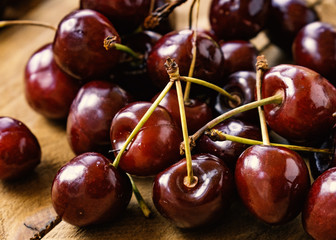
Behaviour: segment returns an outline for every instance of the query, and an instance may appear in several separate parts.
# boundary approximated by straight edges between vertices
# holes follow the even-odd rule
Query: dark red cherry
[[[298,154],[286,148],[260,145],[256,145],[250,147],[244,151],[238,159],[235,172],[235,179],[238,192],[244,204],[256,217],[265,222],[273,225],[286,223],[295,218],[301,211],[307,194],[310,187],[309,173],[304,161]]]
[[[188,187],[184,185],[184,179],[187,174],[187,168],[185,158],[157,175],[154,181],[153,190],[153,201],[156,208],[162,215],[171,221],[180,228],[194,228],[206,225],[210,225],[225,217],[226,211],[230,206],[234,193],[234,185],[233,176],[227,166],[218,158],[210,154],[202,154],[192,156],[192,164],[194,176],[196,176],[198,180],[197,184],[193,187]]]
[[[192,53],[193,31],[189,30],[173,31],[165,35],[157,42],[148,56],[147,65],[148,72],[152,81],[161,89],[165,87],[169,80],[169,77],[164,66],[165,61],[169,57],[175,60],[179,67],[180,76],[188,76],[190,66],[192,58]],[[195,70],[192,76],[215,84],[219,84],[223,73],[223,55],[218,44],[206,34],[198,32],[197,37],[197,48]],[[196,86],[195,83],[192,87],[192,93],[196,92],[199,94],[204,94],[204,92],[209,90],[207,88]]]
[[[89,79],[106,76],[116,64],[119,60],[119,51],[114,49],[107,51],[104,47],[104,39],[108,37],[115,38],[115,43],[120,43],[120,37],[111,23],[105,16],[95,11],[85,9],[87,10],[77,10],[70,13],[63,18],[58,25],[53,44],[54,58],[59,67],[68,74],[76,78],[85,79]]]
[[[331,240],[335,239],[336,233],[336,214],[335,210],[336,200],[336,167],[330,169],[325,172],[315,180],[310,190],[305,204],[303,209],[302,216],[302,220],[303,226],[306,232],[316,240]]]
[[[187,123],[188,131],[191,135],[198,130],[211,120],[213,115],[210,107],[204,102],[200,100],[196,99],[189,99],[189,103],[185,105],[185,111]],[[170,114],[171,114],[177,125],[181,127],[181,119],[179,109],[177,93],[175,89],[171,89],[162,100],[159,105],[167,109]],[[152,100],[153,103],[158,96],[158,93]]]
[[[212,0],[211,2],[209,19],[211,27],[219,39],[229,40],[236,39],[244,39],[246,40],[252,38],[258,34],[264,27],[266,23],[268,16],[269,8],[271,0]]]
[[[271,104],[264,106],[265,116],[268,125],[277,133],[283,137],[294,142],[304,142],[321,139],[328,135],[331,131],[336,121],[333,115],[336,111],[336,89],[330,82],[314,71],[307,68],[295,65],[284,65],[286,64],[273,67],[265,73],[262,84],[262,97],[264,98],[272,96],[278,92],[283,92],[284,96],[284,100],[282,104],[277,105]]]
[[[110,20],[117,30],[119,32],[123,34],[130,33],[134,31],[138,27],[142,24],[145,18],[149,13],[150,6],[151,0],[138,0],[134,1],[124,0],[80,0],[80,7],[83,9],[91,9],[100,12]]]
[[[151,50],[156,43],[161,37],[161,35],[157,33],[150,31],[142,31],[129,35],[125,36],[123,40],[123,44],[129,47],[133,50],[143,55],[143,58],[139,60],[132,58],[129,54],[125,53],[121,53],[121,57],[120,62],[113,73],[115,75],[117,84],[129,92],[138,100],[150,100],[159,90],[153,83],[150,79],[147,70],[147,61],[148,55]]]
[[[244,144],[230,141],[214,141],[210,139],[207,135],[203,135],[198,141],[196,145],[196,151],[202,153],[209,153],[214,155],[218,157],[224,161],[230,168],[230,169],[234,170],[237,160],[240,155],[249,145]],[[241,137],[257,140],[261,140],[261,132],[259,127],[253,124],[245,122],[232,118],[218,124],[214,128],[226,134]]]
[[[132,187],[129,179],[125,173],[113,167],[110,161],[101,154],[90,152],[92,153],[85,153],[74,158],[60,169],[54,179],[51,191],[51,198],[53,206],[57,214],[65,221],[78,227],[113,221],[122,214],[127,207],[132,195]]]
[[[293,54],[294,61],[298,64],[314,70],[322,75],[330,81],[334,86],[336,83],[336,74],[334,70],[336,67],[336,32],[335,27],[328,23],[318,22],[314,22],[307,25],[300,30],[296,37],[294,41],[292,50]]]
[[[24,176],[32,172],[35,167],[40,163],[41,159],[41,149],[38,140],[25,124],[18,120],[8,117],[0,117],[0,179],[3,180],[12,179],[16,179]]]
[[[220,46],[224,56],[224,64],[226,72],[224,73],[227,75],[240,71],[255,71],[255,67],[257,55],[258,55],[258,51],[252,43],[248,41],[240,40],[233,40],[231,41],[221,41]]]
[[[181,131],[165,108],[158,106],[131,142],[122,156],[119,165],[120,168],[129,173],[134,175],[143,176],[155,175],[177,161],[179,158],[179,151],[180,143],[182,140]],[[135,102],[126,106],[117,113],[112,122],[110,132],[110,136],[112,148],[117,155],[118,150],[122,148],[126,140],[146,112],[151,107],[151,102]]]
[[[78,93],[71,106],[67,122],[67,134],[68,140],[72,149],[77,155],[85,152],[94,151],[106,154],[111,148],[110,144],[109,131],[112,119],[118,111],[132,101],[131,96],[120,87],[112,83],[104,81],[91,81],[83,86]]]
[[[273,43],[277,45],[287,52],[291,52],[291,48],[295,37],[301,28],[310,23],[318,20],[317,14],[313,8],[308,8],[306,0],[271,0],[270,15],[267,22],[267,34],[271,41]]]
[[[24,78],[25,88],[25,96],[28,103],[35,111],[48,118],[55,119],[64,119],[67,117],[71,104],[77,93],[81,85],[79,81],[69,76],[60,69],[55,62],[53,57],[52,44],[47,44],[39,49],[31,56],[26,65]]]
[[[226,81],[227,82],[224,86],[223,89],[230,93],[231,95],[236,97],[239,101],[236,103],[234,103],[224,96],[219,93],[216,98],[214,107],[218,114],[222,114],[231,110],[236,107],[249,103],[255,100],[256,75],[255,72],[247,71],[240,71],[230,75]],[[257,109],[251,109],[253,110],[246,111],[235,115],[235,118],[242,119],[242,120],[254,123],[259,123],[259,118]]]

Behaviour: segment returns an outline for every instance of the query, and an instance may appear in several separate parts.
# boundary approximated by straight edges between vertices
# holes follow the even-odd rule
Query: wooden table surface
[[[38,138],[42,148],[42,159],[41,163],[32,174],[23,179],[12,182],[0,182],[0,240],[15,239],[29,239],[40,228],[55,215],[51,206],[50,195],[50,187],[57,170],[74,156],[66,140],[65,124],[48,120],[34,112],[27,104],[23,92],[23,75],[25,64],[32,53],[41,46],[52,41],[54,33],[52,30],[33,27],[11,27],[0,31],[0,116],[9,116],[20,120],[26,124]],[[78,228],[61,221],[44,239],[85,239],[89,240],[96,239],[226,239],[234,240],[239,239],[310,239],[301,226],[300,216],[286,225],[275,227],[271,227],[262,223],[249,214],[239,202],[235,203],[232,207],[218,224],[207,229],[187,230],[178,229],[157,213],[151,201],[151,193],[152,179],[135,179],[138,186],[154,213],[152,219],[144,219],[133,196],[129,206],[123,217],[112,223],[88,228]],[[79,0],[46,0],[21,18],[28,19],[36,19],[56,25],[65,14],[78,7]],[[327,21],[335,21],[335,0],[325,0],[323,5],[317,9],[322,10]],[[178,9],[176,22],[178,28],[187,27],[187,17],[188,5]],[[207,26],[207,6],[202,6],[202,17],[199,26]],[[271,48],[267,53],[270,60],[280,59],[275,55],[279,52]],[[262,44],[260,39],[253,40],[257,45]],[[202,4],[208,0],[203,0]]]

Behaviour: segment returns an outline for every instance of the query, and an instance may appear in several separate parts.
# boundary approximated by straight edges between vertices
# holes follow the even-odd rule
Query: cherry
[[[268,18],[269,7],[271,0],[213,0],[211,1],[209,18],[211,27],[219,39],[229,40],[238,39],[249,39],[255,36],[263,29]]]
[[[262,90],[262,97],[265,98],[273,95],[278,92],[283,92],[284,96],[284,102],[279,105],[271,104],[264,106],[265,116],[268,125],[277,133],[283,137],[294,142],[304,142],[321,139],[327,135],[331,130],[335,123],[335,117],[332,117],[336,110],[336,91],[335,87],[319,74],[312,70],[301,66],[283,64],[273,67],[266,72],[263,79]]]
[[[335,167],[328,170],[318,177],[314,182],[310,190],[305,204],[303,209],[302,216],[302,220],[303,226],[306,232],[316,240],[329,240],[335,239],[336,230],[336,214],[335,210],[336,198],[335,190],[336,182],[336,169]]]
[[[185,109],[187,120],[188,132],[192,134],[212,119],[212,111],[210,107],[204,102],[200,100],[196,99],[189,99],[188,104],[185,105]],[[178,103],[177,93],[175,89],[171,89],[166,95],[160,103],[160,106],[166,108],[173,118],[176,123],[176,125],[181,126],[181,121]],[[157,98],[158,94],[152,99],[152,103]]]
[[[123,40],[123,44],[129,47],[135,51],[142,54],[142,59],[137,60],[132,58],[126,53],[121,53],[120,62],[117,67],[113,74],[115,74],[117,84],[129,92],[138,100],[149,100],[159,91],[157,87],[151,81],[147,72],[147,61],[148,55],[151,50],[156,43],[161,37],[161,35],[157,33],[150,31],[144,31],[140,32],[137,32],[133,34],[125,36]]]
[[[138,27],[142,24],[145,18],[149,12],[151,0],[139,0],[135,1],[117,0],[80,0],[80,9],[91,9],[100,12],[110,20],[117,30],[119,32],[124,34],[133,32]]]
[[[217,113],[222,114],[229,111],[238,106],[242,106],[255,100],[255,96],[256,76],[255,72],[245,71],[240,71],[230,75],[226,81],[227,82],[224,86],[223,89],[239,100],[238,103],[234,103],[227,98],[220,94],[217,95],[214,106]],[[242,120],[254,123],[258,122],[259,118],[258,117],[258,113],[256,109],[254,109],[247,111],[243,112],[236,115],[235,118],[242,119]]]
[[[280,224],[285,223],[295,218],[300,212],[302,208],[302,204],[308,192],[310,186],[309,173],[305,163],[299,155],[291,150],[283,147],[277,147],[261,145],[254,145],[245,150],[240,156],[237,161],[235,173],[236,186],[239,194],[243,202],[246,206],[256,217],[269,224]]]
[[[182,138],[180,128],[177,126],[167,110],[162,107],[158,106],[134,138],[131,143],[121,157],[119,167],[128,173],[140,176],[147,176],[156,174],[177,161],[179,157],[179,148]],[[151,105],[149,102],[134,102],[121,109],[115,116],[112,122],[110,132],[110,136],[112,148],[117,156],[118,149],[121,149],[130,134]]]
[[[40,163],[41,159],[41,149],[38,140],[25,124],[18,120],[8,117],[0,117],[0,179],[4,180],[13,179],[17,179],[22,177],[32,172],[33,169]]]
[[[294,40],[292,49],[294,61],[299,65],[301,65],[316,71],[328,79],[332,84],[336,85],[336,74],[334,70],[336,67],[336,32],[335,27],[328,23],[318,22],[314,22],[307,25],[301,29]]]
[[[53,57],[52,46],[51,44],[46,44],[39,49],[31,56],[26,65],[24,78],[25,88],[25,96],[28,103],[35,111],[48,118],[55,119],[65,119],[67,116],[72,102],[81,86],[80,82],[78,80],[71,77],[62,71],[60,69],[55,62]]]
[[[224,56],[224,63],[226,71],[226,75],[228,75],[240,71],[256,71],[255,67],[257,55],[258,55],[258,51],[252,43],[248,41],[240,40],[232,40],[230,41],[221,41],[220,46]]]
[[[301,28],[310,23],[318,20],[318,16],[314,9],[308,7],[306,1],[302,0],[271,0],[270,15],[267,22],[267,34],[271,41],[273,43],[279,46],[284,50],[291,53],[292,42],[293,44],[294,39]]]
[[[198,141],[196,147],[196,151],[200,153],[209,153],[215,155],[221,159],[233,170],[235,167],[237,159],[244,150],[250,146],[245,144],[229,141],[213,141],[210,137],[206,135],[202,135]],[[214,128],[226,134],[236,136],[243,137],[256,140],[261,140],[261,135],[260,128],[255,125],[235,119],[229,119],[215,126]]]
[[[132,98],[128,93],[118,86],[112,83],[104,81],[97,81],[99,80],[89,82],[82,87],[78,93],[71,106],[67,122],[67,134],[68,140],[72,149],[77,155],[89,151],[96,151],[106,154],[111,147],[110,144],[109,131],[111,122],[116,113],[123,107],[133,100]]]
[[[119,60],[119,51],[114,49],[107,51],[104,47],[103,43],[105,38],[110,37],[117,43],[120,43],[120,37],[113,26],[106,17],[95,11],[86,9],[84,10],[77,10],[70,13],[63,18],[58,25],[53,44],[54,58],[59,67],[68,74],[76,78],[85,79],[93,79],[91,78],[106,76],[116,64]]]
[[[51,197],[53,206],[57,214],[65,221],[76,226],[84,226],[106,222],[114,221],[127,207],[132,195],[132,187],[129,179],[125,173],[113,167],[109,160],[99,153],[89,152],[91,153],[85,153],[74,158],[60,169],[54,178],[51,191]]]
[[[163,88],[169,80],[169,78],[164,66],[165,61],[169,57],[173,58],[179,66],[179,69],[181,76],[187,76],[189,71],[190,65],[192,60],[193,30],[182,30],[180,31],[174,31],[163,36],[154,46],[148,57],[147,64],[147,68],[151,79],[159,88]],[[215,84],[219,83],[223,74],[223,55],[217,43],[206,34],[198,32],[197,35],[196,48],[197,46],[195,71],[194,72],[193,77],[201,79]],[[204,94],[205,92],[210,90],[203,87],[192,87],[192,93]]]
[[[184,183],[186,175],[186,160],[183,159],[165,170],[156,176],[153,186],[153,201],[156,208],[162,215],[170,220],[176,225],[181,228],[194,228],[215,223],[224,216],[231,203],[234,193],[234,184],[233,177],[228,167],[218,158],[210,154],[201,154],[192,156],[192,166],[194,173],[198,180],[196,185],[192,187],[187,187]]]

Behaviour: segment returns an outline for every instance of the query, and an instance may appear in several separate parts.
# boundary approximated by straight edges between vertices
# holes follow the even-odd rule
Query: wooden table
[[[29,239],[37,231],[33,228],[40,228],[55,215],[51,206],[50,195],[50,187],[57,170],[74,156],[66,140],[65,124],[48,120],[34,112],[27,104],[23,92],[23,75],[25,64],[32,53],[41,46],[52,41],[54,34],[52,30],[33,27],[11,27],[0,32],[0,116],[9,116],[23,121],[37,137],[42,147],[42,161],[33,174],[15,182],[0,182],[0,240],[15,239]],[[260,222],[250,215],[238,201],[232,207],[218,224],[207,229],[183,230],[177,228],[162,217],[156,212],[151,200],[151,193],[152,179],[136,179],[138,186],[154,213],[152,219],[145,219],[133,197],[127,210],[123,217],[112,223],[88,228],[78,228],[61,221],[44,239],[85,239],[89,240],[96,239],[104,240],[109,239],[228,239],[232,240],[237,239],[310,239],[303,230],[299,216],[289,224],[276,227],[270,227]],[[78,7],[79,0],[46,0],[25,15],[23,19],[36,19],[56,25],[65,14]],[[319,10],[325,9],[324,15],[328,21],[334,21],[335,7],[329,7],[336,4],[334,0],[326,0]],[[187,17],[184,13],[189,10],[186,4],[177,11],[177,28],[187,27]],[[274,47],[265,52],[274,64],[279,60],[278,51]],[[202,8],[202,16],[200,26],[207,26],[207,5]],[[263,37],[253,40],[256,44],[262,45]],[[209,0],[203,0],[202,5]]]

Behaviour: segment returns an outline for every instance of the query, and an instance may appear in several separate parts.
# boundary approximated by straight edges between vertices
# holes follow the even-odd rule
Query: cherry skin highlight
[[[48,44],[43,46],[39,49],[31,56],[26,65],[24,82],[25,84],[25,96],[28,103],[35,111],[48,118],[53,119],[66,119],[72,102],[82,84],[78,80],[71,77],[62,71],[55,62],[53,57],[52,44]]]
[[[8,117],[0,117],[0,180],[8,180],[21,178],[26,175],[32,172],[35,167],[40,163],[41,159],[41,149],[38,140],[25,124],[18,120]]]
[[[74,158],[60,169],[56,175],[53,182],[51,192],[51,197],[53,206],[57,214],[65,221],[71,224],[79,227],[113,221],[122,214],[128,205],[132,194],[132,187],[129,179],[125,173],[113,167],[108,159],[100,154],[91,152],[85,153]]]
[[[112,49],[108,51],[105,49],[103,44],[105,38],[110,37],[114,38],[116,43],[120,43],[120,38],[117,32],[109,20],[105,16],[95,11],[86,9],[84,10],[77,10],[70,13],[63,18],[60,22],[57,29],[54,40],[53,45],[54,58],[59,67],[68,74],[76,78],[88,80],[89,79],[103,77],[109,74],[112,69],[119,60],[119,51]]]
[[[298,154],[286,148],[258,145],[254,145],[245,150],[238,159],[235,172],[235,176],[236,186],[241,199],[247,208],[259,219],[269,224],[276,225],[286,223],[295,218],[302,210],[303,204],[310,187],[309,173],[304,161]]]
[[[139,176],[150,176],[158,173],[174,163],[179,159],[179,148],[182,140],[181,131],[165,108],[158,106],[131,142],[122,156],[119,165],[120,168],[131,174]],[[123,146],[128,137],[146,112],[151,107],[151,102],[134,102],[126,106],[116,114],[112,122],[110,132],[110,136],[112,147],[116,155]]]
[[[67,133],[68,141],[72,149],[77,155],[86,152],[93,151],[103,153],[105,156],[111,148],[109,134],[110,125],[113,118],[118,111],[132,101],[132,97],[128,93],[118,86],[112,83],[105,81],[97,81],[99,80],[89,82],[82,87],[78,93],[72,104],[67,121]]]
[[[153,201],[156,208],[162,215],[171,221],[177,226],[181,228],[194,228],[202,226],[214,224],[225,216],[226,212],[230,206],[234,193],[234,184],[233,177],[228,167],[220,159],[210,154],[201,154],[192,156],[192,165],[194,174],[198,179],[197,184],[193,187],[188,187],[184,185],[184,181],[187,171],[185,158],[157,175],[154,181],[153,190]]]

